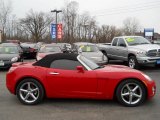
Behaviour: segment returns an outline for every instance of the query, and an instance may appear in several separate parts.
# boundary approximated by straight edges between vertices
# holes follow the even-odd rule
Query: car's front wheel
[[[130,56],[128,60],[128,65],[130,68],[137,69],[139,68],[139,64],[135,56]]]
[[[44,96],[44,91],[43,87],[39,82],[34,79],[28,78],[29,79],[25,79],[21,81],[18,85],[16,90],[16,94],[21,103],[28,105],[32,105],[37,104],[42,101],[42,100]]]
[[[142,83],[137,80],[131,79],[127,80],[126,80],[120,83],[116,91],[116,96],[118,101],[122,104],[129,107],[134,107],[139,105],[143,103],[146,99],[146,95],[147,95],[145,87]]]

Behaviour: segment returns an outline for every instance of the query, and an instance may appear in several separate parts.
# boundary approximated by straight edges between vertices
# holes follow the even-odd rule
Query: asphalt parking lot
[[[156,81],[157,87],[157,91],[156,96],[152,99],[146,102],[141,106],[137,107],[133,107],[131,108],[122,106],[116,102],[115,101],[87,100],[64,99],[47,99],[42,103],[38,105],[33,106],[29,106],[23,105],[17,100],[16,96],[13,95],[9,93],[5,85],[5,76],[7,71],[5,70],[1,70],[0,73],[0,120],[136,120],[159,120],[160,118],[160,89],[159,91],[160,85],[160,68],[155,68],[152,66],[148,66],[146,67],[142,67],[141,70],[142,71],[151,77]],[[34,61],[32,60],[26,60],[29,61]]]

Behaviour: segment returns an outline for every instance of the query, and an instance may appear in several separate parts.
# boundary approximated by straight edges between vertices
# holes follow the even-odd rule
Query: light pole
[[[2,41],[2,30],[0,30],[0,44]]]
[[[56,14],[56,24],[55,22],[56,26],[56,44],[57,42],[57,14],[63,11],[61,10],[54,9],[56,10],[51,10],[51,12],[55,12]]]

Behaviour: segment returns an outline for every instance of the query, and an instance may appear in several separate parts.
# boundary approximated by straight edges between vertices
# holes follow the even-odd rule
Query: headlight
[[[147,75],[146,74],[142,74],[147,80],[152,81],[152,78],[151,78]]]
[[[146,54],[146,52],[144,51],[138,51],[137,54]]]
[[[18,61],[18,57],[15,57],[11,59],[11,62],[17,62]]]

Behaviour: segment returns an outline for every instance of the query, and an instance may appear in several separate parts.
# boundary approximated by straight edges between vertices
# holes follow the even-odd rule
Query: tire
[[[128,60],[128,66],[131,68],[135,69],[139,69],[139,64],[135,56],[130,56]]]
[[[120,83],[117,88],[116,93],[116,97],[119,103],[120,103],[125,106],[129,107],[133,107],[143,104],[146,99],[147,92],[144,85],[140,82],[137,80],[131,79],[127,79],[129,80],[126,80]]]
[[[18,98],[20,102],[26,105],[34,105],[39,103],[43,100],[44,96],[44,91],[43,87],[39,82],[34,79],[30,78],[26,79],[25,79],[20,82],[17,87],[16,92],[17,98]]]

